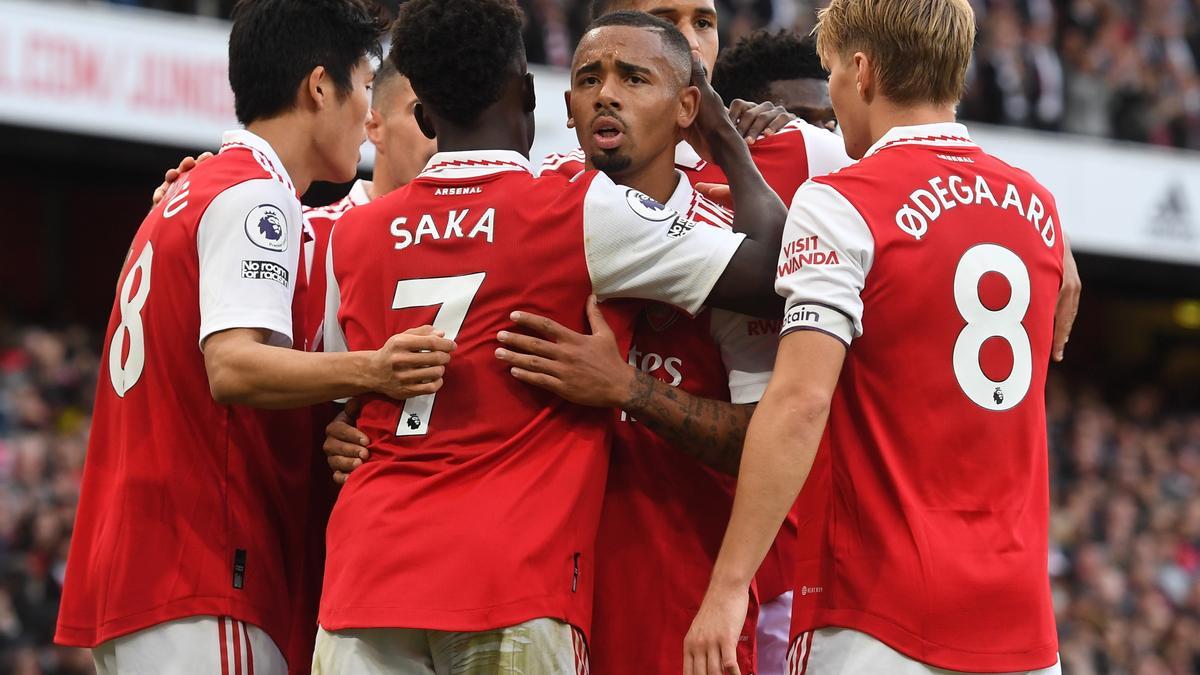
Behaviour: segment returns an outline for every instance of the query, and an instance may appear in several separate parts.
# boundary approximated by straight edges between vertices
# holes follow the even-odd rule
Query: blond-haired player
[[[824,517],[811,519],[800,532],[789,668],[795,674],[1058,673],[1057,640],[1047,572],[1048,485],[1044,390],[1064,261],[1064,239],[1053,196],[1029,175],[983,152],[954,119],[975,37],[975,19],[967,0],[834,0],[820,15],[818,49],[831,74],[830,93],[849,155],[861,162],[801,186],[789,212],[775,289],[788,300],[775,372],[748,430],[731,521],[703,604],[685,642],[685,672],[696,675],[736,672],[735,643],[747,607],[745,590],[809,472],[818,447],[829,454],[833,472]]]

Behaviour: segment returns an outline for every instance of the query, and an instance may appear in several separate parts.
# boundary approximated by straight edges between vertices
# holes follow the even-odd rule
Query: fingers
[[[614,335],[599,307],[598,301],[596,295],[592,295],[588,298],[586,311],[591,331],[593,335]]]
[[[709,183],[697,183],[694,188],[707,198],[729,208],[733,207],[732,193],[729,186],[725,184]]]
[[[345,413],[342,413],[325,427],[327,439],[351,445],[362,452],[361,456],[358,452],[353,452],[351,456],[360,456],[365,459],[366,455],[365,447],[368,441],[363,433],[348,423],[348,418]]]
[[[767,102],[762,112],[753,120],[745,134],[748,143],[752,144],[765,133],[766,129],[774,122],[782,117],[786,119],[785,123],[790,121],[795,118],[783,108]]]
[[[404,335],[410,335],[427,336],[432,335],[440,337],[444,337],[444,331],[440,331],[436,329],[431,325],[424,325],[419,327],[409,329],[403,332]]]
[[[691,54],[692,58],[692,79],[691,84],[694,86],[699,86],[707,81],[707,70],[702,60],[698,51],[692,50]]]
[[[196,159],[196,164],[199,164],[215,156],[211,151],[207,151],[199,155]]]
[[[725,675],[722,671],[722,661],[719,646],[715,642],[710,644],[706,652],[706,675]]]
[[[736,124],[737,120],[748,110],[756,105],[741,99],[736,99],[729,106],[729,119]]]
[[[448,354],[456,350],[456,343],[435,334],[412,334],[407,332],[402,334],[394,335],[390,338],[386,346],[389,350],[401,352],[435,352]],[[425,365],[434,365],[447,361],[439,361]]]
[[[522,354],[500,348],[495,351],[496,358],[518,369],[533,373],[546,374],[558,378],[561,374],[560,363],[537,356]]]
[[[789,113],[778,115],[772,122],[771,122],[763,133],[764,136],[768,136],[772,135],[795,120],[797,117]]]
[[[538,372],[534,372],[520,368],[515,367],[510,369],[510,374],[516,379],[530,385],[538,387],[560,396],[564,390],[564,383],[559,379],[550,375]]]
[[[737,118],[733,120],[740,135],[748,141],[757,137],[757,133],[751,135],[752,128],[760,120],[761,116],[773,110],[774,105],[769,103],[761,103],[752,107]]]
[[[336,484],[340,485],[344,485],[348,478],[348,474],[343,472],[335,472],[333,475],[333,479]]]
[[[736,652],[736,643],[732,644],[727,644],[722,647],[721,654],[721,671],[723,675],[740,675],[740,666],[739,668]]]
[[[343,473],[348,474],[358,468],[363,463],[361,459],[338,456],[327,456],[327,463],[332,470],[336,473]]]
[[[341,414],[347,417],[349,421],[356,420],[360,414],[362,409],[362,402],[357,398],[351,398],[346,404]],[[365,436],[364,438],[364,445],[365,443]]]
[[[437,379],[429,382],[409,384],[404,385],[395,397],[402,400],[437,393],[442,387],[445,381],[441,379]]]
[[[510,319],[519,326],[539,333],[557,342],[579,334],[548,318],[520,311],[511,313]]]
[[[396,375],[397,381],[404,383],[419,384],[430,383],[436,380],[440,380],[445,374],[445,366],[431,366],[433,367],[415,368],[397,370]]]
[[[500,331],[497,335],[497,339],[507,347],[529,354],[554,359],[558,357],[561,351],[555,343],[538,338],[517,333],[513,333],[506,331]]]

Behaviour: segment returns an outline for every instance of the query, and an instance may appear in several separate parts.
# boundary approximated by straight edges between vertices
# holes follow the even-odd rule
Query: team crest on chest
[[[256,207],[247,215],[245,222],[245,232],[250,241],[259,247],[269,251],[282,252],[286,250],[288,245],[287,222],[282,210],[272,205],[264,204]]]
[[[663,332],[672,326],[679,320],[681,312],[677,309],[668,305],[658,304],[653,304],[644,309],[644,316],[647,322],[654,331],[659,332]]]

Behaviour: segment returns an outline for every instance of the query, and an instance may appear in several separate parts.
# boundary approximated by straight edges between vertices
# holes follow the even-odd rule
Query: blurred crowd
[[[1097,387],[1070,382],[1056,371],[1048,389],[1052,500],[1050,569],[1061,640],[1061,652],[1066,675],[1183,675],[1200,672],[1200,413],[1174,410],[1162,391],[1151,386],[1108,397]],[[89,412],[98,366],[97,336],[77,326],[56,331],[29,325],[6,325],[0,319],[0,672],[22,675],[63,675],[92,672],[88,653],[50,646],[85,450]]]
[[[964,117],[972,120],[1173,146],[1200,150],[1200,0],[970,0],[975,7],[980,29],[968,96],[961,109]],[[531,62],[568,67],[573,48],[588,21],[589,0],[518,0],[527,14],[526,46]],[[723,44],[729,44],[757,29],[810,31],[823,0],[717,0]],[[114,3],[227,18],[236,0],[109,0]],[[392,13],[403,0],[376,0]]]

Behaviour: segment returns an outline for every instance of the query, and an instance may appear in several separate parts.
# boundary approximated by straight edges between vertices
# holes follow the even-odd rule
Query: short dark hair
[[[385,113],[389,103],[389,97],[400,74],[393,63],[389,59],[384,59],[376,70],[373,83],[371,107]]]
[[[379,39],[385,29],[379,14],[362,0],[240,0],[234,9],[229,44],[229,81],[234,94],[236,116],[243,125],[276,116],[289,110],[295,105],[297,89],[316,67],[324,66],[333,81],[340,96],[348,96],[352,89],[351,72],[363,56],[380,54]]]
[[[685,83],[690,79],[691,67],[691,48],[687,39],[674,24],[654,15],[638,11],[621,10],[603,15],[593,21],[587,28],[587,33],[599,28],[615,26],[640,28],[658,32],[669,54],[684,68]]]
[[[631,0],[592,0],[591,7],[591,18],[594,20],[612,12],[628,7]]]
[[[464,126],[474,123],[485,109],[498,101],[508,78],[510,65],[523,56],[523,13],[513,0],[410,0],[402,5],[392,35],[392,46],[389,57],[400,73],[408,77],[420,101],[452,122]]]
[[[714,87],[728,106],[735,98],[755,102],[763,102],[771,83],[776,81],[798,79],[827,79],[828,73],[822,66],[812,38],[803,38],[792,31],[782,30],[777,33],[758,31],[740,40],[735,47],[725,50],[715,64],[712,81]]]

